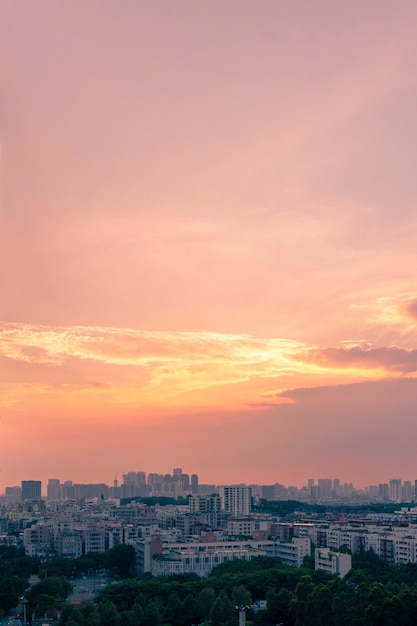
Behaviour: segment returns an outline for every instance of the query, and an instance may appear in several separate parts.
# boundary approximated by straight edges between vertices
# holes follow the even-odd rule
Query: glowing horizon
[[[115,472],[185,468],[212,483],[304,484],[308,477],[333,477],[362,486],[398,476],[413,481],[417,457],[411,445],[417,432],[417,290],[415,282],[417,227],[414,142],[417,44],[413,30],[417,8],[411,0],[383,6],[375,0],[363,6],[297,0],[291,4],[229,0],[223,3],[147,2],[58,3],[46,0],[41,7],[6,2],[0,9],[0,194],[0,416],[0,490],[24,479],[58,477],[82,482],[109,481]]]

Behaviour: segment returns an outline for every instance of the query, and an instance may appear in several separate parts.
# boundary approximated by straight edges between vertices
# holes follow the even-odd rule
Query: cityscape
[[[136,580],[137,592],[152,579],[161,588],[182,576],[193,576],[210,584],[222,567],[242,567],[281,568],[285,575],[291,570],[307,578],[314,573],[321,582],[344,581],[349,586],[363,558],[375,558],[394,573],[399,568],[417,566],[417,505],[415,501],[417,482],[394,480],[361,490],[338,479],[308,479],[306,485],[300,488],[276,485],[212,485],[200,483],[198,475],[175,467],[170,474],[147,473],[143,471],[130,471],[123,474],[121,484],[81,484],[50,478],[43,493],[41,480],[23,480],[20,486],[8,487],[0,500],[0,556],[21,549],[39,573],[31,577],[31,584],[19,598],[19,605],[4,623],[26,623],[29,614],[33,626],[41,624],[66,626],[66,611],[92,611],[90,604],[96,601],[105,625],[103,602],[108,589],[120,585],[124,596],[123,577]],[[232,598],[246,598],[246,603],[236,605],[240,626],[246,623],[246,614],[257,617],[259,624],[268,624],[268,611],[272,610],[271,592],[253,597],[242,585],[239,592],[233,588]],[[276,616],[285,615],[289,625],[296,619],[295,595],[289,594],[286,609],[280,604]],[[58,604],[45,590],[68,597],[66,605]],[[207,611],[214,618],[216,613],[215,593]],[[226,626],[221,618],[199,623]],[[13,593],[6,602],[5,607],[14,607]],[[162,603],[157,610],[165,614],[170,609]],[[57,568],[66,573],[61,579],[55,579]],[[227,626],[235,623],[229,606],[230,619]],[[83,576],[75,576],[78,567],[82,568]],[[53,585],[64,578],[56,592]],[[148,617],[141,617],[143,626],[148,624]],[[117,605],[110,603],[115,614]],[[151,611],[148,599],[145,608]],[[174,612],[174,622],[180,617]],[[194,616],[199,612],[195,604]]]
[[[333,549],[335,560],[329,572],[345,575],[351,568],[351,557],[339,555],[337,549],[347,544],[350,554],[371,549],[391,564],[417,561],[417,532],[409,525],[417,522],[417,507],[415,501],[417,482],[392,479],[387,483],[357,491],[352,484],[341,484],[340,479],[308,479],[307,485],[300,489],[281,485],[211,485],[199,483],[198,475],[185,473],[181,468],[175,468],[170,475],[132,471],[123,474],[122,484],[77,484],[50,478],[43,498],[41,481],[24,480],[19,487],[7,487],[5,495],[1,497],[2,542],[18,541],[9,531],[16,530],[23,540],[27,554],[44,558],[54,552],[62,556],[74,558],[93,552],[104,552],[121,543],[134,546],[137,554],[137,572],[139,576],[150,572],[158,576],[189,572],[207,576],[216,565],[232,558],[249,559],[264,555],[276,557],[288,565],[301,567],[306,556],[311,556],[312,546],[325,550],[329,563],[329,548]],[[366,503],[394,503],[399,506],[389,512],[373,513],[357,512]],[[275,504],[298,499],[291,518],[271,513]],[[389,558],[385,553],[388,535],[392,537],[392,545],[399,539],[402,551],[397,554],[392,547]],[[210,551],[210,559],[201,560],[189,556],[193,549]],[[330,507],[318,517],[314,505]],[[338,518],[335,507],[342,511],[345,506],[345,513]],[[170,558],[161,560],[160,556],[168,553]]]
[[[43,496],[49,501],[92,499],[96,498],[117,500],[132,497],[156,497],[185,498],[191,495],[210,495],[221,491],[222,485],[200,483],[198,474],[190,474],[183,472],[181,468],[175,468],[171,474],[147,473],[143,471],[132,471],[122,474],[121,485],[116,477],[111,485],[104,483],[76,483],[71,480],[62,481],[56,478],[49,479],[46,485],[42,486],[42,481],[34,480],[23,480],[20,486],[8,486],[0,500],[7,503],[28,500],[41,500]],[[361,489],[357,488],[351,483],[344,483],[338,478],[308,478],[304,487],[286,486],[279,483],[264,485],[252,484],[244,486],[250,489],[251,496],[255,501],[259,499],[272,500],[295,500],[312,504],[317,503],[363,504],[375,502],[410,502],[417,498],[417,478],[413,481],[393,478],[387,482],[368,486]]]
[[[238,626],[415,626],[417,622],[417,123],[417,2],[413,0],[261,0],[41,0],[0,0],[0,626]]]

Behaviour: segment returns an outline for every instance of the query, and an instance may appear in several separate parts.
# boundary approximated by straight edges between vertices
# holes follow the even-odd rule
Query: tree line
[[[252,605],[255,600],[268,600],[265,609],[247,608],[247,626],[274,626],[281,623],[285,626],[381,626],[387,625],[410,626],[417,624],[417,566],[410,564],[396,568],[389,567],[371,552],[354,557],[354,569],[343,579],[304,567],[299,569],[287,567],[273,558],[261,557],[249,562],[239,560],[219,565],[206,580],[190,574],[158,579],[147,575],[141,580],[126,580],[108,587],[99,594],[93,603],[88,603],[83,607],[65,607],[61,617],[61,626],[172,626],[191,626],[195,624],[207,626],[236,626],[238,622],[238,607]]]
[[[80,559],[70,560],[57,557],[41,562],[38,558],[26,556],[23,548],[0,546],[0,616],[19,604],[19,596],[25,595],[28,618],[35,611],[37,615],[53,611],[60,613],[60,626],[190,626],[194,625],[234,626],[238,625],[238,607],[247,605],[247,626],[274,626],[281,623],[287,626],[381,626],[387,625],[410,626],[417,624],[417,565],[409,564],[392,568],[371,551],[352,556],[353,567],[349,574],[343,579],[313,569],[312,559],[306,559],[303,568],[291,568],[270,557],[260,557],[251,561],[236,560],[217,566],[208,578],[202,579],[193,574],[156,578],[148,575],[136,580],[132,567],[134,552],[132,546],[117,546],[105,554],[91,554]],[[105,566],[120,581],[105,588],[91,601],[75,607],[66,601],[72,589],[71,576]],[[42,575],[40,581],[29,589],[29,576],[34,573]],[[267,600],[266,607],[261,604],[257,611],[252,605],[259,600]]]

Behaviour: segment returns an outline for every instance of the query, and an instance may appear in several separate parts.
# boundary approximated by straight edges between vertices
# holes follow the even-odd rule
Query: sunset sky
[[[417,480],[417,3],[413,0],[47,0],[0,0],[0,490],[28,479],[110,483],[126,471],[169,472],[176,466],[208,483],[306,484],[307,478],[337,477],[361,487],[394,479]]]

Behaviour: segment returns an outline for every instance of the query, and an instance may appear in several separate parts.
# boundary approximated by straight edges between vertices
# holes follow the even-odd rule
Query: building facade
[[[223,486],[219,487],[219,493],[221,501],[221,505],[222,509],[232,514],[233,516],[237,517],[250,514],[252,506],[252,492],[251,488],[245,485],[235,485],[233,486]]]

